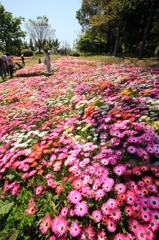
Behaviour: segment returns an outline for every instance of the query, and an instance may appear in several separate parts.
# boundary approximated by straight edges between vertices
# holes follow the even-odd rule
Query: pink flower
[[[80,226],[78,222],[73,222],[70,227],[70,232],[71,236],[76,237],[80,234],[81,230]]]
[[[43,187],[42,186],[38,186],[36,189],[36,196],[41,196],[43,189]]]
[[[51,219],[50,215],[46,215],[42,220],[40,224],[40,227],[39,227],[42,234],[46,234],[48,231],[48,230],[51,226],[52,219]]]
[[[142,226],[138,226],[136,229],[136,232],[135,230],[134,234],[136,238],[136,239],[141,240],[147,240],[148,238],[148,236],[146,232],[146,228]]]
[[[33,206],[28,206],[26,210],[25,209],[25,214],[28,215],[35,215],[35,214],[37,210],[37,208]]]
[[[46,186],[47,185],[49,187],[55,186],[54,185],[55,181],[51,178],[50,178],[48,179],[47,180]]]
[[[47,239],[50,240],[56,240],[56,238],[57,237],[51,236]]]
[[[128,145],[127,150],[130,154],[132,154],[136,153],[136,148],[133,146],[129,146]]]
[[[110,232],[115,232],[116,230],[116,224],[115,220],[108,218],[106,224],[107,230]]]
[[[62,217],[58,216],[57,216],[53,219],[51,227],[53,232],[59,237],[63,235],[67,232],[68,228],[68,221]]]
[[[101,208],[103,214],[105,215],[109,215],[110,211],[110,209],[107,203],[103,203],[102,207]]]
[[[107,205],[109,209],[115,209],[117,207],[117,203],[116,199],[110,198],[107,200]]]
[[[115,185],[115,192],[116,190],[117,194],[120,194],[125,193],[126,189],[126,188],[125,184],[121,183],[119,183]]]
[[[121,213],[120,209],[116,208],[117,209],[110,209],[110,214],[109,212],[110,215],[108,216],[116,221],[120,219],[121,217]]]
[[[145,212],[141,211],[141,214],[140,212],[142,220],[145,222],[149,222],[151,219],[150,211]]]
[[[119,233],[115,235],[113,240],[125,240],[125,235],[121,233]]]
[[[96,200],[101,199],[104,197],[105,193],[103,189],[98,189],[95,193],[95,198]]]
[[[155,209],[159,209],[159,197],[151,196],[148,198],[148,206],[151,208]]]
[[[94,210],[96,211],[93,211],[91,215],[95,222],[97,222],[97,223],[101,221],[102,217],[102,215],[100,211],[98,210]]]
[[[78,239],[83,240],[89,240],[87,239],[91,240],[95,240],[95,233],[92,227],[91,226],[87,226],[83,228],[81,234],[80,233],[80,238]]]
[[[97,234],[97,240],[106,240],[107,238],[105,232],[102,230],[98,230],[96,236]]]
[[[73,188],[77,190],[82,188],[83,183],[81,179],[77,179],[73,180],[72,184]]]
[[[61,216],[64,217],[68,214],[68,208],[67,207],[63,207],[61,210]]]
[[[151,220],[154,221],[159,227],[159,210],[155,210],[151,211]]]
[[[88,213],[88,208],[86,203],[84,202],[81,202],[77,203],[77,205],[75,207],[74,211],[76,215],[82,217],[86,214]]]
[[[134,233],[139,225],[139,222],[135,219],[130,220],[128,221],[129,229]]]
[[[73,190],[69,192],[68,196],[68,200],[72,203],[76,204],[81,201],[82,197],[80,192],[76,190]]]
[[[119,176],[123,175],[126,170],[126,167],[125,166],[121,164],[122,165],[118,165],[113,168],[113,172],[118,176]]]

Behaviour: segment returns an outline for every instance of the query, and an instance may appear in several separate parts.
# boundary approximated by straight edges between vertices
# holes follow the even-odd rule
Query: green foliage
[[[155,50],[155,58],[156,56],[159,60],[159,45],[158,45]]]
[[[40,50],[36,50],[34,53],[35,55],[44,54],[44,51],[42,50],[38,51]]]
[[[78,57],[80,56],[80,53],[76,51],[72,51],[68,54],[71,56]]]
[[[20,52],[25,56],[33,56],[33,51],[29,49],[24,49]]]
[[[111,51],[116,57],[121,51],[121,49],[128,53],[134,53],[137,57],[139,53],[139,46],[140,42],[143,42],[144,49],[140,52],[142,56],[154,56],[155,49],[158,44],[158,32],[159,24],[158,20],[159,10],[159,1],[157,0],[150,1],[144,0],[140,1],[128,0],[123,1],[121,0],[114,0],[110,1],[106,0],[83,0],[81,8],[76,13],[76,17],[82,27],[83,32],[89,35],[92,39],[91,43],[94,50],[95,48],[97,54],[97,45],[94,40],[99,34],[104,40],[106,49],[102,50],[103,46],[99,46],[98,53],[103,52],[107,53]],[[88,46],[88,42],[84,44],[81,37],[83,41],[83,36],[80,36],[77,45],[79,49],[86,54],[93,51],[89,51],[91,46]],[[144,46],[148,43],[148,48]]]
[[[0,3],[0,50],[5,51],[12,52],[10,53],[15,54],[15,52],[18,52],[22,44],[21,39],[21,38],[25,37],[25,32],[22,31],[20,26],[21,26],[22,21],[25,20],[21,17],[15,18],[13,18],[12,13],[9,12],[5,10],[4,6]],[[14,46],[18,48],[16,50],[14,47]]]

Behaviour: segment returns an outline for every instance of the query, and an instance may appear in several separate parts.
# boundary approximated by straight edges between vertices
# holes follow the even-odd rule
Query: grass
[[[159,59],[158,59],[154,57],[146,58],[142,58],[144,59],[140,60],[136,57],[131,55],[121,54],[116,57],[112,55],[107,55],[103,56],[99,55],[93,56],[81,57],[88,60],[92,60],[102,62],[112,63],[121,64],[137,66],[150,67],[159,67]]]

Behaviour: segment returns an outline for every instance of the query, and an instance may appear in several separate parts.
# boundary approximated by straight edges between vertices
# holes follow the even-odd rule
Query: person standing
[[[4,62],[2,58],[0,58],[0,76],[1,76],[3,81],[5,81],[6,77],[6,67]]]
[[[2,57],[4,63],[6,68],[6,72],[8,73],[9,76],[9,69],[7,63],[7,55],[5,53]]]
[[[44,62],[47,68],[47,72],[50,73],[51,61],[48,51],[49,50],[44,50],[45,54],[45,57]]]
[[[22,62],[22,66],[25,66],[24,55],[22,53],[21,58]]]
[[[13,77],[13,65],[14,67],[13,59],[10,54],[10,53],[7,52],[6,54],[7,56],[7,62],[9,69],[10,77]]]

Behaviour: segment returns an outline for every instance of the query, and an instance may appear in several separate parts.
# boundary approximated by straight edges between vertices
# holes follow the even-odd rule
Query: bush
[[[72,53],[71,51],[69,55],[72,56],[76,57],[80,56],[80,53],[76,51],[73,51]]]
[[[34,53],[35,55],[44,54],[44,51],[42,50],[41,49],[39,53],[39,50],[36,50]]]
[[[33,51],[29,49],[24,49],[20,52],[25,56],[33,56]]]
[[[155,58],[156,56],[159,60],[159,45],[158,45],[155,50]]]

